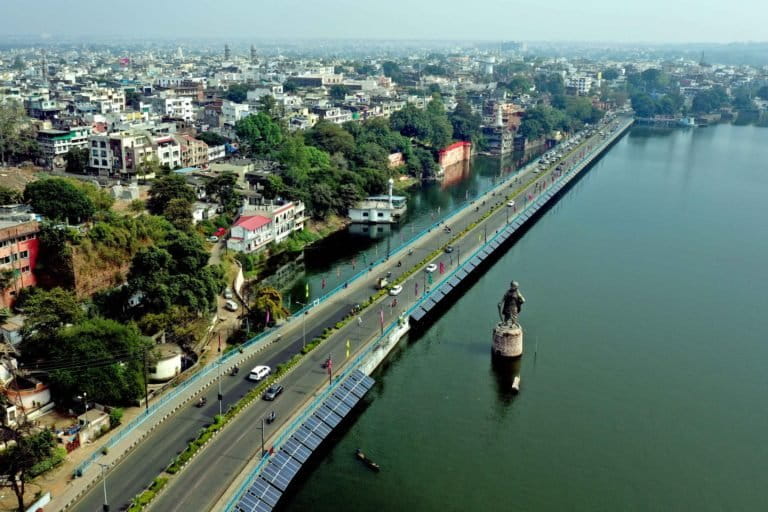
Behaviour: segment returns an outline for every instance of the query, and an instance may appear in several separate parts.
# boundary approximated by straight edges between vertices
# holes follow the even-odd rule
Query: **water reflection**
[[[500,357],[491,355],[491,367],[495,378],[499,400],[508,405],[517,394],[513,387],[515,378],[520,376],[522,358],[512,358]]]

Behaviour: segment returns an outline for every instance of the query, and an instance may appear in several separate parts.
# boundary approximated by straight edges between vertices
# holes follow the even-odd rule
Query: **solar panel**
[[[244,496],[245,497],[249,495],[264,502],[269,505],[274,506],[276,505],[280,498],[282,493],[261,477],[257,477],[253,484],[249,488]]]
[[[424,317],[426,313],[422,310],[420,309],[416,309],[411,313],[410,317],[414,322],[418,322],[419,321]]]
[[[302,464],[308,459],[312,452],[312,451],[291,436],[283,445],[279,451],[283,451]]]
[[[328,425],[331,429],[337,426],[343,417],[336,414],[329,408],[323,404],[316,410],[313,416]]]
[[[359,400],[359,398],[349,390],[341,386],[334,392],[333,396],[346,405],[351,408],[355,406]]]
[[[312,432],[309,428],[304,425],[301,425],[292,436],[294,438],[299,442],[311,450],[316,449],[321,443],[323,438],[320,437]]]
[[[318,419],[311,415],[304,423],[303,425],[309,429],[313,433],[324,440],[331,431],[331,429],[327,425]]]
[[[282,491],[286,490],[292,479],[300,469],[300,464],[283,452],[278,452],[270,461],[261,472],[261,477]]]
[[[333,395],[325,401],[325,406],[327,407],[335,413],[342,417],[346,416],[350,412],[351,408],[348,404],[334,395]]]

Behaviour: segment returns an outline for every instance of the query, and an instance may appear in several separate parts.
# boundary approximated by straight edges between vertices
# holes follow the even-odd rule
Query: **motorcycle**
[[[207,402],[207,400],[205,397],[201,397],[196,404],[196,407],[200,408],[204,406]]]
[[[408,254],[408,255],[412,255],[413,253],[413,249],[409,249]]]
[[[275,411],[271,411],[269,415],[267,415],[266,419],[266,423],[269,424],[270,424],[275,421],[276,417],[276,415]]]
[[[235,376],[237,375],[239,371],[239,367],[235,366],[236,367],[233,367],[230,373],[231,376]]]

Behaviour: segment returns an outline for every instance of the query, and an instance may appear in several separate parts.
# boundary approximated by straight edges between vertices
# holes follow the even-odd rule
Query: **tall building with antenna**
[[[230,48],[228,44],[225,44],[224,49],[224,58],[226,61],[230,60],[231,56],[231,52]]]

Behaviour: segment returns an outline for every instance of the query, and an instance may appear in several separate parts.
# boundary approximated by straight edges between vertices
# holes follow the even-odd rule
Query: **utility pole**
[[[149,348],[144,349],[143,365],[143,369],[145,388],[145,414],[149,414],[148,401],[148,377],[147,373],[148,365],[148,357],[147,359]]]
[[[109,467],[109,465],[101,463],[96,463],[101,467],[102,471],[103,494],[104,494],[103,512],[109,512],[109,506],[107,497],[106,482],[106,471]]]
[[[223,415],[222,414],[222,406],[223,396],[221,388],[221,363],[222,365],[221,356],[221,349],[219,344],[219,358],[217,368],[218,366],[218,375],[217,379],[218,383],[218,394],[219,412],[219,416]]]

